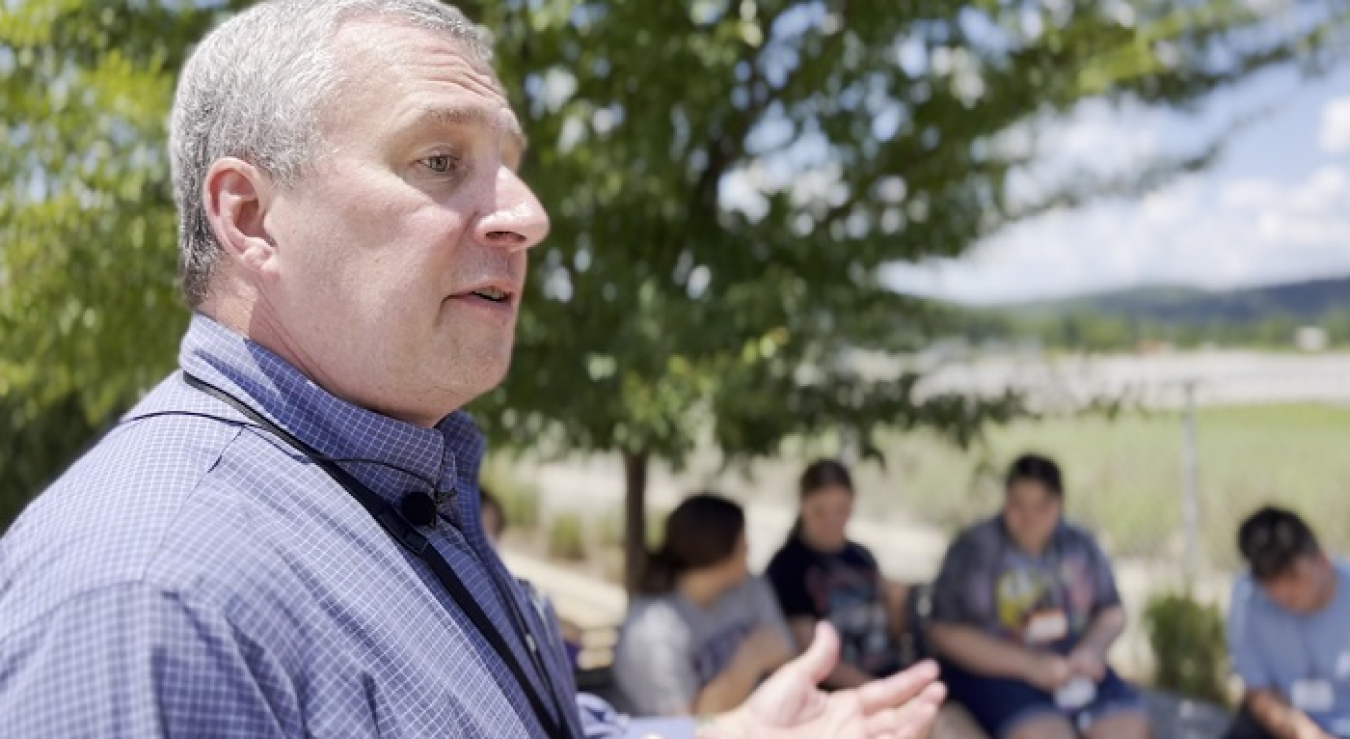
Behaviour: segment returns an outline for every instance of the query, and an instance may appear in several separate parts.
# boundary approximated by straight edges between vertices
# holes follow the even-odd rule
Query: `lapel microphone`
[[[438,514],[438,510],[436,502],[432,496],[424,492],[413,492],[404,495],[400,500],[399,507],[400,512],[407,522],[413,526],[422,527],[432,526],[435,522]]]

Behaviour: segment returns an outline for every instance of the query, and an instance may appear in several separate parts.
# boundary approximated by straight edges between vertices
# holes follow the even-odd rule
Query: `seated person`
[[[984,730],[997,739],[1067,739],[1081,735],[1094,739],[1131,739],[1148,736],[1149,724],[1140,697],[1106,665],[1107,650],[1124,630],[1126,620],[1108,560],[1088,533],[1061,520],[1064,490],[1058,465],[1043,457],[1028,455],[1016,460],[1007,474],[1003,513],[964,531],[949,548],[934,588],[930,641],[942,660],[942,674],[952,699],[964,705]]]
[[[1228,739],[1350,739],[1350,565],[1330,560],[1307,525],[1291,511],[1268,507],[1255,512],[1239,527],[1238,546],[1251,571],[1238,579],[1233,590],[1228,625],[1229,647],[1233,664],[1244,683],[1243,710],[1227,735]]]
[[[486,486],[480,485],[480,515],[484,531],[494,548],[500,546],[500,540],[507,527],[507,523],[504,511],[500,503]]]
[[[851,517],[855,492],[849,470],[834,460],[818,460],[807,467],[799,480],[800,516],[789,537],[771,561],[766,571],[800,651],[810,644],[817,621],[828,620],[835,628],[841,640],[841,660],[835,671],[821,683],[825,687],[837,689],[857,687],[878,676],[890,675],[902,667],[898,640],[905,628],[904,587],[886,580],[869,549],[847,538],[847,525]]]
[[[764,677],[788,661],[791,654],[787,629],[767,584],[749,575],[744,513],[739,505],[717,495],[699,494],[684,500],[666,519],[664,544],[651,555],[638,595],[630,605],[617,647],[613,669],[618,688],[632,713],[637,716],[706,715],[719,713],[741,704]]]
[[[835,689],[853,688],[877,677],[889,675],[903,667],[900,642],[907,627],[906,611],[907,587],[887,580],[869,549],[847,538],[847,528],[852,512],[855,493],[849,470],[834,460],[818,460],[807,467],[799,479],[800,515],[789,538],[770,562],[767,573],[794,636],[796,649],[803,652],[812,640],[817,621],[828,620],[840,635],[842,660],[821,685]],[[934,732],[935,739],[956,739],[981,735],[956,708],[944,706]]]
[[[480,485],[480,515],[485,534],[494,547],[500,546],[500,540],[506,529],[506,521],[504,512],[499,502],[486,486]]]

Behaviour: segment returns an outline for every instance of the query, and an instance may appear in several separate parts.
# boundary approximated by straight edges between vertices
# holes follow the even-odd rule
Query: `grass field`
[[[1117,554],[1181,557],[1181,514],[1183,426],[1179,412],[1133,413],[1110,418],[1084,417],[1024,422],[992,431],[983,446],[964,452],[923,434],[888,437],[883,446],[888,462],[885,470],[863,470],[864,488],[874,491],[862,504],[877,515],[898,506],[914,517],[954,528],[996,508],[999,494],[997,476],[1005,462],[1026,449],[1050,454],[1062,462],[1067,477],[1069,515],[1099,531],[1105,546]],[[1205,408],[1197,416],[1203,552],[1210,564],[1226,567],[1235,563],[1234,534],[1242,517],[1264,502],[1286,505],[1306,515],[1332,550],[1350,554],[1350,408],[1318,405],[1273,405]]]
[[[990,431],[983,445],[964,451],[924,433],[888,436],[880,440],[887,464],[857,464],[854,472],[859,490],[859,518],[923,521],[949,532],[994,512],[1001,502],[1001,469],[1018,453],[1032,449],[1056,457],[1066,469],[1068,516],[1092,528],[1110,553],[1182,561],[1183,425],[1179,412],[1130,412],[1111,418],[1088,416],[1022,422]],[[1205,562],[1227,570],[1237,563],[1235,531],[1242,518],[1264,502],[1290,506],[1307,517],[1332,552],[1350,555],[1350,407],[1331,405],[1285,405],[1203,407],[1198,415],[1201,543]],[[780,458],[754,463],[750,478],[720,469],[714,453],[693,462],[684,473],[670,476],[670,493],[713,488],[745,499],[760,498],[795,506],[795,479],[805,461],[835,448],[828,439],[792,444]],[[565,495],[604,498],[603,506],[585,510],[593,525],[588,540],[618,541],[619,524],[598,525],[618,517],[622,502],[621,469],[601,466],[599,479]],[[549,523],[536,485],[515,491],[508,465],[490,465],[485,474],[497,489],[515,526],[523,528]],[[658,530],[662,511],[674,502],[653,500],[649,527]],[[550,489],[550,510],[565,498]]]

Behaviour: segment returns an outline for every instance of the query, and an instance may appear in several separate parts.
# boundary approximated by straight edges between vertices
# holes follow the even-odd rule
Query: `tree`
[[[11,186],[0,190],[0,481],[0,525],[6,524],[41,486],[173,365],[175,351],[187,319],[175,288],[175,220],[168,179],[165,129],[174,76],[191,44],[224,10],[135,2],[82,3],[72,0],[8,2],[0,16],[0,178]]]
[[[842,428],[865,445],[880,426],[933,426],[961,441],[1019,408],[1016,397],[977,399],[924,393],[921,371],[897,358],[889,376],[865,375],[853,359],[858,350],[899,358],[924,345],[951,325],[944,310],[888,291],[878,274],[886,264],[962,254],[981,238],[1021,217],[1104,194],[1134,192],[1211,161],[1218,143],[1177,159],[1148,162],[1118,179],[1066,178],[1037,198],[1010,185],[1035,162],[1014,140],[1093,99],[1190,110],[1210,94],[1273,65],[1296,62],[1309,72],[1328,61],[1329,38],[1346,22],[1317,3],[1286,3],[1278,15],[1254,13],[1243,2],[1158,0],[1027,2],[803,2],[768,0],[637,3],[518,0],[475,4],[474,12],[496,31],[500,69],[533,138],[528,175],[553,215],[553,235],[536,256],[512,373],[501,390],[474,408],[500,444],[559,452],[619,452],[625,461],[628,584],[644,562],[645,474],[651,459],[681,462],[706,426],[729,459],[773,454],[785,438]]]
[[[1209,148],[1183,160],[1151,163],[1121,181],[1066,181],[1045,197],[1020,200],[1008,181],[1032,159],[1011,134],[1040,124],[1095,96],[1184,109],[1261,69],[1294,61],[1315,72],[1345,20],[1319,11],[1323,3],[1290,1],[1278,24],[1232,0],[1099,2],[1091,0],[1014,4],[991,2],[729,2],[640,3],[511,0],[463,5],[496,32],[499,68],[533,140],[526,172],[554,217],[554,236],[536,256],[514,371],[505,387],[474,408],[496,440],[508,445],[623,453],[629,478],[629,535],[636,564],[646,470],[650,459],[681,460],[705,421],[729,456],[772,454],[785,436],[844,427],[864,442],[878,425],[929,425],[963,439],[1016,409],[1014,398],[983,401],[924,393],[921,369],[898,361],[885,377],[859,372],[855,350],[901,357],[952,325],[945,310],[885,290],[877,271],[887,263],[963,253],[980,237],[1031,213],[1105,192],[1124,192],[1208,160]],[[6,516],[169,368],[186,315],[175,297],[172,212],[162,140],[172,81],[191,43],[215,20],[248,2],[9,0],[0,21],[0,173],[12,186],[0,193],[0,464]]]

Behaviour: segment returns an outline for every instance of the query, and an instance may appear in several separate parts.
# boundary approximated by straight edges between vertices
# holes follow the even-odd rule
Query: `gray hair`
[[[269,0],[231,18],[206,36],[185,64],[178,83],[169,126],[169,149],[175,200],[179,215],[179,274],[183,296],[189,307],[196,308],[208,297],[212,276],[223,252],[207,219],[203,201],[204,177],[214,162],[223,157],[237,157],[254,165],[284,186],[299,181],[323,154],[320,120],[324,103],[343,80],[330,42],[342,23],[356,16],[369,16],[450,34],[462,43],[470,57],[487,64],[491,61],[491,39],[486,31],[468,21],[460,10],[433,0]]]

